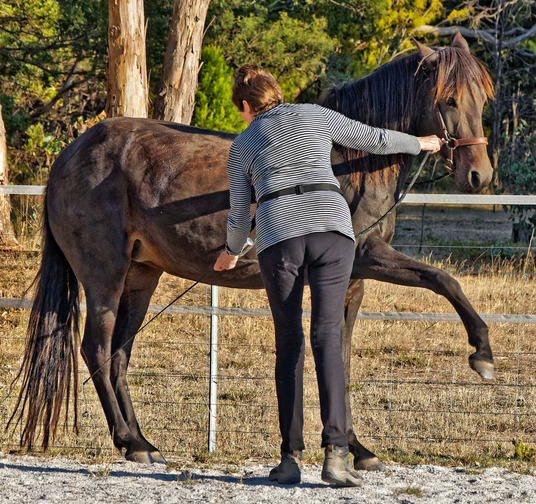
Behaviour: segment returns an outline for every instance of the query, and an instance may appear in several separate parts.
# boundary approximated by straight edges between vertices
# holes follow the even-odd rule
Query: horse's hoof
[[[383,463],[376,457],[367,458],[359,459],[356,456],[354,459],[354,467],[356,470],[373,471],[379,471],[383,472],[386,469]]]
[[[157,451],[152,452],[144,451],[134,451],[132,452],[127,452],[125,456],[126,460],[138,463],[147,464],[151,464],[158,463],[167,464],[166,459]]]
[[[471,357],[470,355],[469,360],[470,367],[480,375],[483,379],[488,380],[494,380],[494,365],[492,362],[476,359]]]
[[[153,463],[162,464],[168,465],[167,464],[168,462],[167,461],[163,455],[158,451],[153,451],[155,452],[151,452],[150,455],[152,457],[153,461]]]

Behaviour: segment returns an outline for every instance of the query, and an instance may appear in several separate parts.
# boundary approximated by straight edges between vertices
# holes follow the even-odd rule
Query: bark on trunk
[[[120,116],[137,117],[147,117],[148,101],[146,62],[146,30],[144,16],[143,0],[109,0],[108,40],[109,44],[107,83],[108,81],[107,94],[106,113],[108,117]]]
[[[166,54],[159,91],[154,104],[153,117],[157,119],[189,124],[192,118],[194,107],[205,22],[210,0],[175,0],[173,10],[168,39]]]
[[[11,210],[11,206],[9,196],[0,193],[0,248],[18,248],[19,244],[15,236],[10,216]],[[2,114],[2,107],[0,103],[0,185],[8,185],[7,146],[5,130]]]

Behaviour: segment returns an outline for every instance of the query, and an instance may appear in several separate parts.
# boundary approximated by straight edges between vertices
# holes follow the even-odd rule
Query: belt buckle
[[[296,185],[295,188],[295,193],[298,195],[300,195],[304,193],[304,186],[302,185]]]

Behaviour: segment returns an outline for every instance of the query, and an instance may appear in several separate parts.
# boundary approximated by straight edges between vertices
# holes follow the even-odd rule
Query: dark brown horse
[[[119,118],[103,121],[86,132],[63,151],[51,170],[45,201],[43,252],[22,370],[23,383],[15,420],[26,416],[21,443],[31,448],[41,424],[43,448],[47,447],[59,421],[62,406],[69,398],[72,376],[76,395],[77,355],[78,286],[81,282],[87,299],[87,317],[81,352],[94,381],[116,447],[130,460],[141,462],[164,461],[161,453],[144,438],[138,426],[127,385],[127,369],[133,341],[163,271],[195,281],[207,273],[224,245],[229,200],[226,161],[233,135],[152,120]],[[451,137],[442,154],[448,159],[453,152],[453,172],[458,187],[464,191],[477,191],[490,182],[492,172],[483,139],[481,117],[483,105],[492,92],[490,78],[479,61],[470,55],[465,39],[458,35],[451,47],[436,51],[417,44],[419,52],[387,65],[361,81],[331,91],[325,98],[325,104],[364,122],[420,135],[443,134],[443,122]],[[402,255],[388,245],[394,233],[395,218],[393,214],[372,231],[358,238],[352,281],[348,291],[342,337],[346,368],[349,377],[351,333],[364,290],[363,278],[431,289],[449,300],[462,319],[476,352],[470,356],[470,366],[486,379],[493,377],[493,361],[486,327],[464,295],[458,283],[446,273]],[[334,168],[351,208],[356,234],[377,220],[397,199],[414,160],[409,156],[369,156],[357,152],[334,152]],[[237,269],[211,274],[205,282],[237,288],[263,288],[254,252],[240,259]],[[347,433],[357,469],[376,469],[382,464],[356,440],[348,403]]]

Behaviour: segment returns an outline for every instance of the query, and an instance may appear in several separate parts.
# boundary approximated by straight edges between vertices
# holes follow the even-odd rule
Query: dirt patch
[[[161,465],[147,466],[124,462],[101,466],[92,466],[62,459],[41,459],[33,457],[20,457],[0,454],[0,483],[2,487],[0,503],[24,502],[57,503],[83,503],[106,504],[130,502],[157,503],[218,503],[269,503],[306,502],[310,504],[360,502],[371,504],[397,503],[442,504],[457,502],[480,504],[484,502],[536,502],[536,476],[522,475],[496,468],[484,470],[440,467],[428,465],[407,467],[389,466],[384,473],[363,473],[365,484],[360,488],[337,488],[324,484],[320,478],[320,465],[307,465],[302,476],[302,484],[283,487],[267,480],[270,466],[250,463],[239,468],[182,469],[169,469]]]
[[[447,241],[464,241],[490,243],[490,242],[501,243],[509,242],[511,238],[512,224],[508,218],[508,214],[499,207],[486,206],[443,206],[425,205],[423,210],[423,205],[402,205],[397,214],[396,232],[395,237],[400,243],[404,241],[419,242],[422,237],[425,242],[440,240]]]

